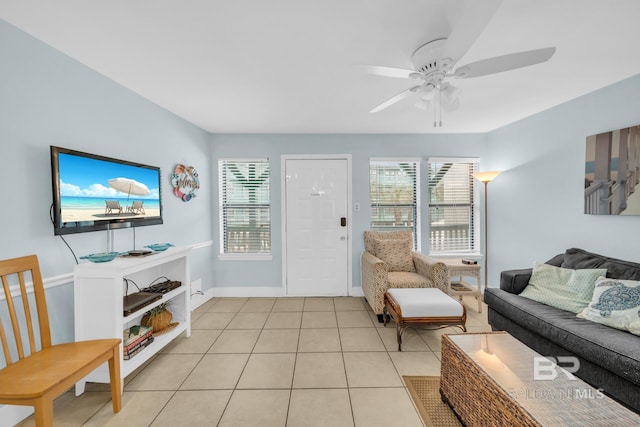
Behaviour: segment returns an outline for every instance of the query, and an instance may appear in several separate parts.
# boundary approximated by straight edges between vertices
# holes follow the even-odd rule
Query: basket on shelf
[[[171,330],[177,326],[177,322],[172,323],[172,313],[167,308],[167,303],[163,303],[158,306],[145,313],[141,320],[141,324],[145,326],[149,326],[152,328],[152,332],[154,336],[160,335]]]

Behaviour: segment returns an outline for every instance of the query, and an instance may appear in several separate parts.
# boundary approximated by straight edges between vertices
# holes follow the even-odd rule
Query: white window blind
[[[407,230],[413,232],[414,242],[414,250],[419,248],[419,236],[417,219],[419,215],[418,209],[419,205],[418,200],[419,191],[418,187],[419,163],[414,159],[402,160],[371,159],[370,164],[370,189],[371,229],[378,231],[402,231]]]
[[[229,254],[244,253],[270,253],[271,247],[270,224],[270,171],[268,159],[246,160],[225,159],[219,161],[219,184],[221,223],[221,253]]]
[[[477,234],[478,216],[474,190],[475,183],[472,174],[478,170],[478,159],[429,159],[428,166],[429,219],[430,233],[429,254],[458,253],[473,253],[478,251]]]

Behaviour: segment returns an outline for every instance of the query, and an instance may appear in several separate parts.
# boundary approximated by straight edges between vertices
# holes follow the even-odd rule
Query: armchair
[[[383,323],[384,293],[388,288],[414,288],[431,287],[438,288],[448,294],[449,288],[449,275],[447,265],[423,254],[412,251],[412,233],[408,231],[389,232],[373,231],[364,231],[365,250],[361,256],[361,284],[365,298],[378,318],[379,322]]]

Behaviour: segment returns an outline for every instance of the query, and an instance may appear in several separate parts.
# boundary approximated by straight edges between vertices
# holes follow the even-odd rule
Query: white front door
[[[349,294],[349,257],[350,246],[349,241],[350,219],[348,213],[349,199],[348,158],[330,159],[312,159],[284,159],[285,194],[284,241],[286,294],[300,296],[341,296]]]

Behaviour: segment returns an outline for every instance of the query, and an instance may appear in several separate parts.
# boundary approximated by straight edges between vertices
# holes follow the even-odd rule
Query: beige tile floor
[[[440,375],[440,338],[443,333],[461,333],[457,328],[426,330],[406,329],[402,352],[398,352],[394,324],[382,327],[364,299],[355,297],[331,298],[214,298],[193,311],[191,338],[179,337],[143,367],[125,379],[122,412],[113,415],[107,386],[88,384],[86,393],[76,398],[71,390],[55,401],[54,426],[288,426],[400,426],[407,427],[423,425],[404,386],[402,375]],[[468,316],[467,327],[470,332],[489,331],[485,309],[479,315],[475,301],[467,296],[466,304]],[[29,418],[18,425],[33,426],[33,419]]]

